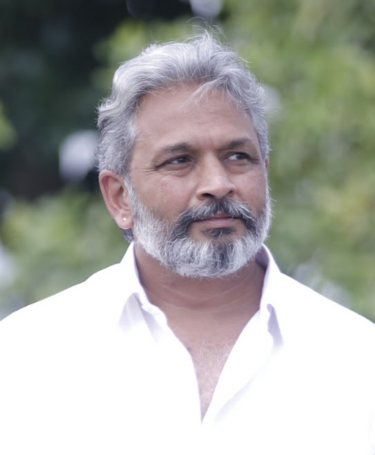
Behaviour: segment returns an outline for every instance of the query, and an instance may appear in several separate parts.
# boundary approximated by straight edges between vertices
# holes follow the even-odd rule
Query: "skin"
[[[130,177],[139,201],[161,218],[173,222],[187,208],[197,206],[213,199],[230,198],[235,201],[244,202],[258,215],[264,204],[266,194],[268,161],[262,159],[256,134],[250,117],[237,109],[228,98],[218,92],[207,93],[202,99],[192,101],[191,97],[196,87],[180,86],[173,90],[148,94],[141,101],[137,118],[138,134],[130,166]],[[235,274],[217,279],[198,279],[181,277],[166,269],[144,251],[141,245],[135,243],[135,254],[141,280],[150,301],[161,308],[165,313],[171,328],[189,351],[194,362],[198,363],[198,350],[202,343],[234,343],[246,324],[258,309],[265,272],[256,261],[251,261]],[[133,228],[132,207],[122,177],[108,170],[101,172],[99,179],[104,199],[110,213],[120,228]],[[227,237],[241,237],[246,230],[242,220],[230,218],[219,212],[213,218],[193,223],[188,234],[197,241],[205,241],[209,239],[204,230],[230,226],[233,232]],[[204,380],[197,377],[202,391],[205,387]]]

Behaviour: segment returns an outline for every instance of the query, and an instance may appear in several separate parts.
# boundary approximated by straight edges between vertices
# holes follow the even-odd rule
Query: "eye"
[[[182,156],[178,156],[172,159],[167,161],[165,164],[183,164],[187,163],[191,161],[190,157],[184,155]]]
[[[156,166],[155,167],[156,170],[163,169],[163,168],[168,169],[174,169],[179,170],[177,169],[183,168],[192,162],[192,158],[190,156],[186,155],[180,155],[167,160]]]
[[[248,158],[245,153],[239,152],[234,152],[236,153],[231,153],[228,157],[228,159],[232,161],[235,160],[243,160]]]
[[[258,159],[253,157],[247,153],[243,152],[233,152],[229,154],[227,158],[230,161],[241,161],[256,162],[259,160]]]

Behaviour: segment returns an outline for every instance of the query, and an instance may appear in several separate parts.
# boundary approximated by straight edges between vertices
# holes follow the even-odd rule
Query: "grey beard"
[[[270,199],[267,191],[265,204],[258,217],[244,204],[225,199],[212,201],[196,208],[189,208],[182,213],[174,224],[161,219],[139,202],[132,187],[127,184],[132,204],[134,223],[133,229],[136,240],[149,255],[160,262],[163,266],[181,276],[197,278],[213,278],[225,276],[236,272],[243,267],[255,257],[267,236],[270,225],[271,217]],[[246,233],[242,238],[231,239],[232,228],[209,229],[203,232],[210,238],[206,241],[197,241],[189,238],[189,228],[193,222],[206,219],[216,214],[217,212],[221,212],[233,218],[240,218],[246,227]]]

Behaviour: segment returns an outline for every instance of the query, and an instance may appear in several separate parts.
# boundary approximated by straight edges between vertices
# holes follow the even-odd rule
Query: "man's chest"
[[[370,449],[370,412],[366,411],[364,395],[350,387],[349,382],[342,376],[341,383],[316,372],[301,359],[300,368],[291,375],[290,362],[285,362],[283,355],[272,354],[256,374],[244,382],[242,388],[234,387],[247,364],[252,361],[250,354],[242,359],[243,368],[232,369],[233,365],[226,365],[231,345],[202,346],[192,354],[193,363],[180,349],[168,350],[150,345],[137,351],[133,343],[88,352],[72,351],[70,356],[48,358],[30,362],[35,370],[21,372],[17,380],[18,390],[8,390],[2,414],[7,420],[3,428],[6,436],[1,444],[10,443],[15,448],[27,447],[29,451],[7,452],[3,453],[104,453],[151,453],[160,449],[163,453],[195,453],[226,453],[268,455],[279,453],[314,455],[373,455]],[[199,403],[205,392],[212,401],[212,392],[216,387],[218,392],[214,398],[215,412],[211,408],[201,423]],[[227,384],[223,388],[223,375]],[[10,440],[11,435],[20,437]],[[220,407],[215,406],[222,399]]]
[[[210,341],[204,340],[199,343],[189,343],[189,347],[188,350],[191,356],[194,365],[199,391],[202,418],[205,415],[210,404],[221,374],[234,345],[236,341],[231,339],[226,341]]]

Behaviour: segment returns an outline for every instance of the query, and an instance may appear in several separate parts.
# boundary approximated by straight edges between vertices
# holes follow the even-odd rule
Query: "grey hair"
[[[99,107],[98,112],[99,144],[96,151],[96,155],[99,171],[106,169],[111,170],[124,177],[128,177],[132,150],[137,136],[136,117],[139,104],[142,97],[151,92],[169,89],[182,84],[195,84],[199,86],[196,93],[201,94],[214,90],[222,91],[238,108],[243,110],[251,117],[259,142],[261,154],[264,160],[269,154],[268,128],[264,113],[264,90],[255,77],[247,68],[245,62],[206,31],[185,41],[151,45],[138,56],[125,62],[119,67],[114,76],[112,90],[110,94]]]

